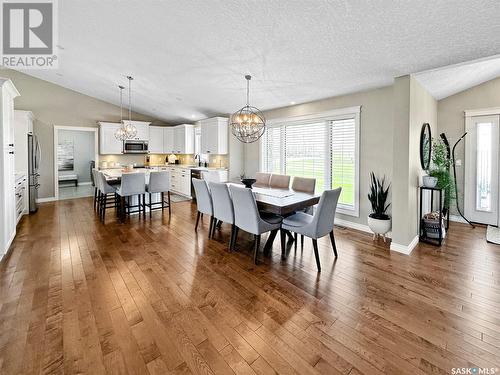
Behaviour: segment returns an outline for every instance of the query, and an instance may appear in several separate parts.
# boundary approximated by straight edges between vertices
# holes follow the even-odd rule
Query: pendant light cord
[[[131,122],[131,82],[133,79],[133,77],[129,76],[127,76],[127,78],[129,81],[129,122]]]
[[[123,91],[124,87],[120,85],[119,84],[120,94],[120,123],[123,123]]]
[[[247,101],[246,105],[249,106],[249,83],[251,79],[251,76],[250,75],[246,75],[245,77],[247,81]]]

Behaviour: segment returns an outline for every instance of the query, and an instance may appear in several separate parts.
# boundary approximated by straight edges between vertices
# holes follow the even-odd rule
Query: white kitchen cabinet
[[[217,183],[228,182],[228,171],[226,170],[206,170],[208,171],[203,171],[201,172],[202,176],[202,179],[208,182],[215,182]]]
[[[115,132],[120,128],[121,124],[119,123],[99,122],[99,154],[123,154],[123,142],[115,138]]]
[[[183,124],[174,127],[174,152],[177,154],[194,154],[194,125],[187,124]]]
[[[186,168],[176,167],[169,167],[168,169],[170,173],[170,183],[171,191],[175,193],[183,195],[189,197],[191,196],[191,170]]]
[[[16,88],[10,79],[0,78],[0,142],[1,146],[0,161],[0,223],[0,258],[4,256],[8,249],[16,233],[16,210],[15,187],[15,156],[14,133],[14,98],[20,95]]]
[[[131,120],[133,121],[123,120],[124,124],[126,125],[130,123],[131,124],[137,129],[137,132],[135,137],[130,139],[135,140],[148,141],[150,140],[149,136],[150,134],[149,132],[150,122],[138,121]]]
[[[175,153],[174,138],[174,128],[172,127],[165,127],[163,130],[163,147],[164,153],[169,154]]]
[[[200,140],[201,147],[200,152],[203,154],[215,154],[224,155],[228,153],[228,119],[221,117],[215,117],[200,121],[201,135],[201,142]]]
[[[161,154],[165,153],[164,148],[164,127],[154,126],[149,126],[149,146],[148,144],[149,152],[152,153],[157,154]]]

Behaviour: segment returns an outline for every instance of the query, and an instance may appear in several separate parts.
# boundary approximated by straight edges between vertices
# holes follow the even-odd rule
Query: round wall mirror
[[[429,168],[431,157],[431,148],[432,144],[431,131],[429,123],[424,123],[421,130],[420,141],[420,158],[421,166],[424,170],[428,170]]]

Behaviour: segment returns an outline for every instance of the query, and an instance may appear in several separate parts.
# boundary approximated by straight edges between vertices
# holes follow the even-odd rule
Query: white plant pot
[[[423,185],[426,187],[435,188],[438,182],[438,181],[437,177],[429,176],[428,175],[422,177],[423,181]]]
[[[391,230],[392,224],[391,218],[385,220],[377,219],[373,218],[369,216],[368,219],[368,225],[371,230],[374,234],[374,239],[378,237],[378,235],[382,235],[383,237],[384,243],[385,241],[385,234],[389,232]]]

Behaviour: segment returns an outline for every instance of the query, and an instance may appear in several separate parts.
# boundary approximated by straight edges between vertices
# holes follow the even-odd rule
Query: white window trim
[[[278,118],[268,120],[266,124],[267,127],[275,127],[280,126],[285,123],[289,125],[295,123],[321,120],[328,121],[344,119],[348,117],[355,119],[355,191],[354,195],[355,197],[354,208],[343,206],[340,203],[337,208],[337,213],[355,217],[359,217],[360,195],[359,181],[360,159],[360,118],[361,106],[352,106],[328,111],[311,114]],[[259,168],[263,170],[262,147],[262,137],[259,141]],[[327,176],[330,176],[331,172],[329,171]],[[324,141],[329,143],[328,138]],[[331,181],[329,183],[331,186]]]

